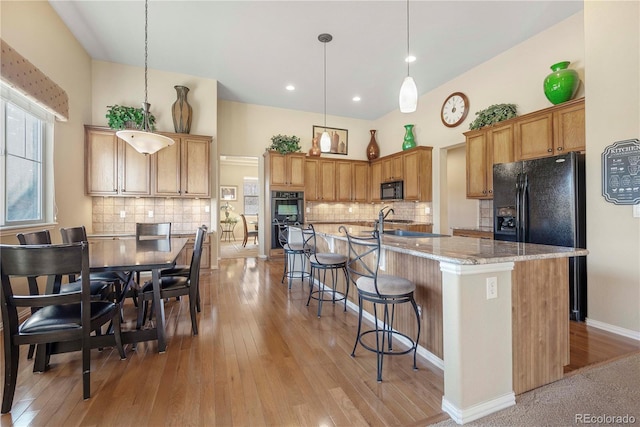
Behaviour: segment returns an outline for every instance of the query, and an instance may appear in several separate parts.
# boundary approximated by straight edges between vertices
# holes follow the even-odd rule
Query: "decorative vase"
[[[225,210],[225,217],[228,218],[229,218],[229,212]]]
[[[580,82],[577,71],[568,68],[570,61],[564,61],[555,64],[550,67],[553,72],[546,77],[543,84],[544,92],[547,99],[555,105],[565,102],[573,98],[577,91]]]
[[[174,86],[177,93],[177,99],[172,106],[172,113],[174,128],[176,133],[189,133],[191,124],[192,114],[192,108],[187,101],[188,88],[184,86]]]
[[[403,150],[406,150],[412,148],[416,146],[415,139],[413,133],[413,124],[406,124],[408,125],[404,125],[404,126],[406,130],[402,147]]]
[[[378,158],[380,154],[380,150],[375,137],[376,130],[370,130],[371,138],[366,150],[367,156],[369,160],[377,159]]]
[[[318,141],[319,137],[317,136],[313,138],[312,139],[312,146],[307,154],[312,157],[318,157],[321,155],[321,151],[319,147]]]

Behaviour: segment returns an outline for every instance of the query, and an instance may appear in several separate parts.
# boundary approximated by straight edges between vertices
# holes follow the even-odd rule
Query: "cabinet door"
[[[565,151],[584,151],[586,147],[585,124],[585,115],[584,104],[583,102],[576,105],[572,105],[564,109],[560,109],[554,113],[554,143],[556,152],[553,155],[558,155]]]
[[[378,161],[371,164],[370,171],[371,180],[370,195],[370,201],[381,201],[380,194],[380,186],[383,181],[382,174],[382,162]]]
[[[210,197],[210,181],[209,177],[210,165],[210,140],[207,138],[198,138],[184,137],[181,141],[181,152],[182,164],[181,181],[182,195],[188,197]]]
[[[403,169],[404,177],[404,200],[414,201],[419,199],[420,195],[420,173],[421,175],[419,160],[419,152],[415,151],[404,155],[404,171]]]
[[[270,166],[269,170],[270,174],[270,184],[273,186],[284,186],[288,184],[288,180],[287,167],[285,159],[285,156],[275,153],[269,153],[269,158]]]
[[[514,152],[513,124],[510,124],[502,126],[497,126],[491,129],[488,140],[487,149],[486,185],[487,195],[493,198],[493,164],[508,163],[515,161]]]
[[[176,142],[172,145],[165,148],[159,151],[153,155],[154,171],[154,195],[166,197],[176,197],[180,195],[181,187],[181,146],[180,139],[174,139]]]
[[[403,159],[402,154],[395,155],[382,159],[382,176],[383,182],[396,181],[403,179]]]
[[[348,202],[352,200],[352,188],[353,184],[352,169],[352,163],[349,161],[335,161],[336,179],[335,178],[336,189],[336,201],[346,201]]]
[[[124,141],[120,141],[121,145],[121,172],[122,176],[121,181],[121,189],[120,193],[124,195],[142,196],[151,194],[150,177],[150,156],[142,154],[137,151]]]
[[[369,164],[366,162],[353,162],[352,167],[352,181],[353,185],[352,192],[352,200],[358,202],[364,202],[368,201],[368,195],[370,191],[369,184]]]
[[[516,156],[517,160],[524,160],[550,156],[553,152],[553,112],[547,112],[533,117],[516,121],[515,141],[516,149]]]
[[[118,139],[113,132],[85,128],[85,190],[87,195],[95,195],[99,196],[110,195],[117,195],[119,190],[118,185]]]
[[[319,178],[318,183],[319,199],[323,201],[335,201],[336,198],[335,193],[335,177],[336,173],[335,168],[335,161],[331,160],[319,160]]]
[[[288,155],[288,160],[288,164],[289,180],[288,181],[289,185],[296,187],[304,188],[304,171],[305,155]]]
[[[466,167],[467,177],[466,181],[467,187],[467,198],[487,198],[486,181],[487,172],[486,168],[487,162],[486,157],[487,139],[487,135],[485,131],[479,131],[472,134],[468,134],[466,140]]]
[[[315,201],[319,200],[318,189],[318,175],[319,171],[318,164],[318,160],[312,159],[305,159],[305,179],[304,196],[306,201]]]

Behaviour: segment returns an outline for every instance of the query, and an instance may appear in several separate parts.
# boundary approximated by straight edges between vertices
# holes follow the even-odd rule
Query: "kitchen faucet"
[[[384,233],[384,221],[389,214],[394,213],[395,213],[393,209],[388,206],[385,206],[379,211],[377,223],[377,229],[380,236]],[[387,210],[386,214],[385,210]]]

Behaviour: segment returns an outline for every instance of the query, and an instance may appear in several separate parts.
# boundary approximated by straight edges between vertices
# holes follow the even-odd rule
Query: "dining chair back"
[[[160,282],[160,297],[164,299],[186,295],[189,299],[189,308],[192,326],[193,335],[198,335],[197,317],[196,312],[200,311],[199,296],[199,280],[201,259],[206,231],[207,227],[203,225],[197,229],[195,239],[188,276],[163,274],[161,271]],[[137,327],[141,328],[147,316],[147,307],[149,302],[153,300],[153,284],[151,280],[144,284],[141,291],[138,295],[141,302],[142,300],[142,310],[139,310]]]
[[[82,352],[83,398],[90,398],[90,350],[92,346],[90,332],[109,322],[113,322],[115,344],[123,360],[125,356],[120,333],[120,307],[109,301],[91,301],[89,278],[89,245],[85,242],[68,245],[0,245],[0,278],[1,282],[0,303],[2,311],[5,371],[5,378],[1,412],[6,413],[11,410],[16,388],[20,352],[19,345],[71,342],[77,342]],[[53,287],[61,282],[63,276],[80,271],[81,288],[79,292],[38,295],[23,295],[19,293],[21,278],[41,276],[47,277],[48,287]],[[24,307],[37,307],[40,308],[20,324],[18,309]]]
[[[41,231],[32,232],[26,233],[19,233],[16,235],[20,244],[23,245],[36,245],[51,244],[52,242],[49,230],[43,230]]]
[[[244,236],[242,246],[245,247],[248,241],[249,237],[253,236],[254,240],[254,244],[256,244],[258,236],[258,230],[256,229],[249,229],[248,226],[246,218],[244,214],[240,214],[241,219],[242,219],[244,230]]]

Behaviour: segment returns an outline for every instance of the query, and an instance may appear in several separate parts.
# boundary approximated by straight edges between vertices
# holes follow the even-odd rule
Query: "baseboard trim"
[[[619,335],[639,341],[640,341],[640,332],[632,330],[609,324],[588,318],[585,319],[587,326],[589,326]]]
[[[445,412],[458,424],[464,424],[486,416],[516,404],[515,395],[512,391],[489,401],[474,405],[465,409],[461,409],[457,407],[450,402],[443,396],[441,409]]]

